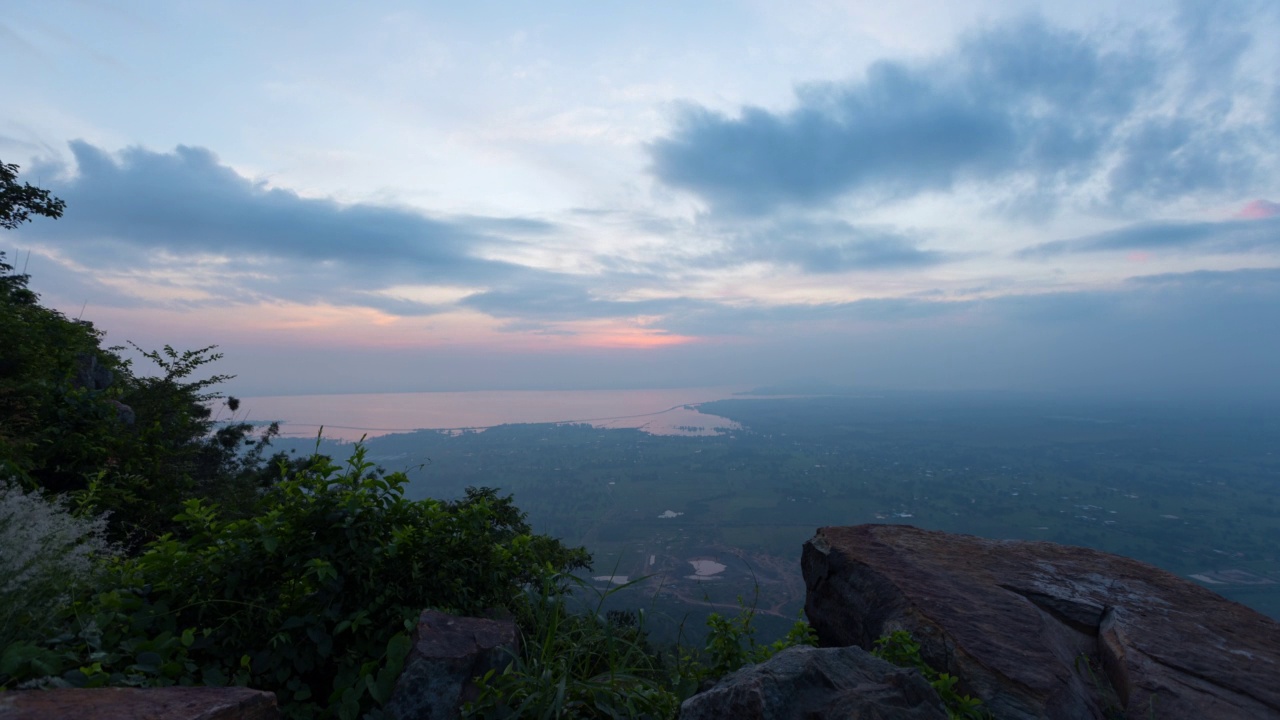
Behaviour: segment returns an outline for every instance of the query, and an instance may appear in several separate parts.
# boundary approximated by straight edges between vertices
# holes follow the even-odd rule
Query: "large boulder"
[[[478,697],[478,691],[472,679],[491,670],[500,670],[510,662],[518,647],[519,633],[514,621],[454,616],[431,609],[422,613],[412,640],[413,645],[385,710],[395,720],[434,720],[460,717],[461,705]]]
[[[13,691],[0,693],[0,718],[6,720],[133,720],[144,718],[151,720],[275,720],[279,717],[275,694],[241,687],[168,687],[143,689],[135,688],[63,689]]]
[[[1280,623],[1174,575],[1138,561],[1093,550],[1044,542],[1002,541],[890,525],[821,528],[803,549],[802,565],[807,587],[806,613],[823,646],[871,646],[878,637],[895,630],[908,630],[922,643],[922,656],[936,668],[963,678],[963,689],[982,699],[997,718],[1104,718],[1123,713],[1128,717],[1207,718],[1280,718]]]
[[[897,667],[871,655],[858,647],[832,648],[793,647],[779,653],[764,663],[748,666],[721,679],[713,688],[690,698],[682,704],[679,720],[845,720],[852,718],[871,720],[946,720],[947,714],[937,694],[917,671]]]

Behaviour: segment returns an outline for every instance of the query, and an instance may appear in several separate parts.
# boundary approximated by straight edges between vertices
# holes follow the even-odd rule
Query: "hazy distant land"
[[[818,526],[870,522],[901,523],[997,538],[1039,539],[1093,547],[1154,563],[1280,619],[1280,420],[1275,412],[1056,400],[1011,396],[903,394],[876,395],[702,400],[691,427],[730,427],[722,435],[657,436],[634,429],[608,430],[585,425],[509,424],[478,433],[420,432],[379,436],[367,442],[374,460],[390,470],[407,470],[415,496],[457,496],[467,485],[495,486],[512,493],[538,529],[587,546],[596,555],[596,578],[654,576],[647,584],[625,591],[635,604],[649,604],[677,616],[691,608],[728,608],[759,591],[758,606],[780,623],[798,613],[804,595],[797,562],[800,546]],[[305,452],[315,440],[286,439],[282,446]],[[701,560],[725,567],[700,577]],[[325,449],[339,456],[348,449],[326,441]]]
[[[242,419],[256,422],[281,421],[282,435],[314,439],[323,426],[325,438],[349,440],[422,430],[475,431],[506,424],[575,422],[602,428],[636,428],[652,434],[673,435],[715,435],[717,428],[738,428],[734,421],[701,413],[689,406],[745,393],[740,387],[636,390],[510,391],[442,392],[244,397]]]

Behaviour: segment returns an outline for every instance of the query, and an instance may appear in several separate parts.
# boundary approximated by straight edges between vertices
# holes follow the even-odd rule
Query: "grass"
[[[562,585],[547,584],[531,595],[525,617],[519,619],[524,631],[521,652],[513,654],[512,663],[500,673],[491,671],[477,681],[481,689],[480,697],[465,708],[464,716],[478,718],[621,718],[654,719],[675,717],[680,699],[671,684],[664,658],[649,646],[644,631],[644,612],[602,612],[605,601],[612,594],[644,580],[640,579],[602,591],[596,590],[595,604],[584,612],[575,612],[569,607],[575,596],[566,592],[565,584],[585,588],[585,582],[571,576],[561,576]]]
[[[518,619],[524,631],[521,651],[513,654],[511,664],[501,672],[491,671],[478,680],[480,697],[464,709],[464,717],[489,719],[512,718],[626,718],[664,720],[676,717],[681,702],[725,675],[749,663],[760,662],[789,646],[816,643],[811,629],[800,620],[785,637],[768,644],[755,641],[754,608],[744,605],[736,616],[709,615],[706,645],[694,648],[681,645],[658,650],[649,643],[645,627],[647,611],[603,611],[609,597],[649,578],[643,577],[601,591],[576,578],[562,575],[559,584],[549,583],[530,595],[525,616]],[[586,604],[575,612],[571,603]]]
[[[921,647],[908,631],[899,630],[879,638],[876,642],[873,654],[895,665],[918,670],[933,688],[943,702],[949,718],[953,720],[985,720],[992,717],[989,711],[983,708],[980,700],[969,695],[960,693],[957,689],[959,678],[936,670],[924,661],[921,655]]]

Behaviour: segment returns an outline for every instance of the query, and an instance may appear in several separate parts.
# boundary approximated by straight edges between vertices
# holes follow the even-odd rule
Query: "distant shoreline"
[[[283,436],[307,437],[324,428],[326,438],[349,441],[388,434],[427,431],[450,432],[479,432],[507,424],[588,424],[603,428],[629,428],[660,435],[710,435],[725,429],[739,429],[737,422],[702,413],[696,408],[703,403],[733,398],[744,389],[737,387],[648,390],[502,391],[383,393],[242,397],[240,416],[217,420],[231,422],[249,422],[258,425],[279,421]]]

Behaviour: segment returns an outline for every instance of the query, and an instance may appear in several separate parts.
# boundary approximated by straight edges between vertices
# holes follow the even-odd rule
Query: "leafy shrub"
[[[643,613],[600,612],[607,597],[640,581],[633,581],[598,594],[595,607],[576,613],[571,610],[564,584],[583,586],[575,577],[561,576],[543,584],[538,592],[533,594],[519,623],[524,629],[521,651],[501,673],[491,671],[477,681],[482,691],[478,699],[465,708],[464,716],[492,720],[511,718],[621,718],[654,719],[675,717],[680,699],[671,688],[662,658],[647,645],[643,625]]]
[[[28,275],[15,274],[0,252],[0,337],[5,338],[0,351],[0,475],[16,478],[30,489],[40,485],[58,492],[74,488],[88,469],[100,467],[115,428],[111,393],[96,393],[78,384],[81,369],[99,368],[104,375],[113,372],[119,358],[98,350],[102,334],[89,323],[76,321],[38,304],[38,296],[27,287]]]
[[[177,518],[184,536],[166,535],[148,544],[139,555],[116,564],[113,586],[76,606],[75,624],[50,646],[62,659],[62,681],[77,686],[113,685],[242,684],[276,691],[287,717],[319,717],[330,710],[348,719],[385,702],[409,648],[407,635],[422,609],[433,607],[465,613],[519,604],[525,584],[539,581],[546,573],[586,566],[586,552],[532,533],[518,509],[491,489],[472,489],[458,502],[404,499],[405,475],[376,472],[359,446],[344,468],[319,455],[299,469],[281,465],[287,476],[265,493],[258,513],[243,519],[221,519],[217,506],[191,499]]]
[[[709,634],[705,648],[677,647],[666,653],[655,650],[646,641],[643,612],[600,612],[607,597],[648,578],[640,578],[597,594],[596,606],[574,614],[569,608],[570,599],[550,584],[528,605],[534,613],[521,623],[527,626],[521,651],[501,674],[491,671],[478,681],[482,695],[463,714],[487,720],[511,718],[675,718],[681,701],[728,673],[750,663],[762,662],[788,646],[817,644],[811,627],[799,620],[785,637],[767,645],[755,641],[754,609],[744,605],[737,616],[727,619],[715,613],[708,617]]]
[[[917,669],[935,690],[943,702],[949,717],[958,720],[983,720],[991,716],[981,705],[981,701],[966,694],[961,694],[956,688],[959,679],[949,674],[940,672],[926,663],[921,655],[921,646],[908,631],[898,630],[878,639],[873,654],[893,664],[903,667]]]
[[[199,378],[205,367],[223,358],[214,345],[181,352],[168,345],[157,351],[146,351],[133,344],[134,349],[160,372],[152,376],[135,376],[131,359],[123,361],[119,370],[120,400],[135,412],[136,421],[116,438],[113,461],[108,469],[105,486],[117,493],[143,498],[145,502],[108,502],[123,514],[120,520],[149,539],[167,532],[181,532],[171,521],[188,498],[203,498],[218,504],[224,517],[244,517],[256,501],[259,491],[275,479],[263,466],[262,456],[279,429],[274,423],[255,436],[253,426],[246,423],[215,424],[213,411],[224,408],[233,414],[240,404],[236,398],[224,396],[213,388],[233,377],[222,373]]]
[[[0,665],[0,687],[6,683],[6,678],[34,652],[33,648],[55,627],[58,610],[70,604],[74,592],[92,584],[97,576],[97,561],[112,556],[115,551],[104,539],[105,518],[82,518],[72,515],[61,499],[47,500],[37,491],[26,491],[9,480],[0,478],[0,648],[5,659]]]
[[[227,514],[246,515],[262,486],[273,477],[263,473],[262,453],[278,430],[272,426],[256,436],[252,425],[234,422],[218,427],[212,416],[215,401],[222,400],[233,413],[238,403],[210,389],[230,377],[216,374],[197,380],[204,367],[220,358],[213,346],[180,352],[168,346],[157,352],[134,347],[160,371],[154,376],[134,374],[133,363],[116,353],[122,348],[102,348],[102,333],[90,323],[72,319],[39,304],[37,294],[28,289],[28,275],[16,274],[0,252],[0,407],[0,476],[15,476],[25,487],[77,494],[77,505],[110,514],[109,529],[114,540],[127,540],[134,548],[162,534],[181,530],[172,521],[186,499],[200,497],[216,499]]]
[[[740,610],[737,616],[726,618],[717,613],[710,614],[706,620],[710,632],[701,659],[693,658],[688,675],[700,683],[718,679],[746,665],[763,662],[784,649],[803,645],[816,646],[817,638],[812,628],[802,618],[796,621],[785,636],[769,644],[761,644],[755,639],[754,608],[745,605],[739,598]]]

